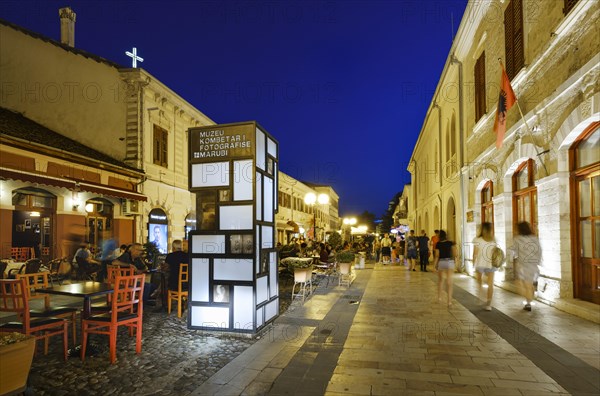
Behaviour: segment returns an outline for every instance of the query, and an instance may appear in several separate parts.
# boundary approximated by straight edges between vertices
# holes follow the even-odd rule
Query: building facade
[[[466,271],[473,272],[471,243],[481,222],[493,222],[496,239],[504,249],[511,247],[517,222],[529,221],[542,243],[543,259],[538,289],[540,299],[557,305],[568,304],[572,298],[600,304],[600,153],[599,147],[600,125],[600,4],[596,1],[549,1],[493,0],[489,1],[469,1],[427,114],[409,166],[412,177],[414,208],[412,212],[418,228],[448,230],[449,236],[460,243],[462,260]],[[507,113],[505,138],[498,149],[493,129],[498,102],[501,71],[500,58],[519,102]],[[509,262],[508,269],[497,277],[500,285],[512,287],[514,273]]]
[[[339,231],[339,197],[333,188],[329,186],[302,182],[282,172],[279,172],[279,210],[276,216],[277,242],[284,245],[289,243],[293,237],[314,239],[314,225],[316,219],[316,239],[323,242],[329,233]],[[317,195],[326,194],[329,198],[329,203],[309,205],[305,202],[305,196],[310,193]]]
[[[59,210],[79,218],[76,222],[78,235],[99,246],[104,238],[115,237],[122,243],[157,241],[161,250],[166,250],[172,240],[185,238],[188,231],[195,228],[195,197],[187,189],[187,128],[215,123],[143,69],[124,67],[95,55],[73,47],[75,15],[70,9],[61,9],[62,24],[69,27],[59,42],[5,21],[0,21],[0,56],[3,60],[0,70],[1,108],[11,114],[21,115],[33,125],[50,130],[99,154],[93,166],[105,171],[109,162],[118,176],[87,169],[89,163],[65,159],[72,171],[51,175],[60,179],[64,177],[78,184],[93,182],[129,189],[130,194],[109,194],[104,191],[88,191],[82,188],[75,194],[80,206],[70,203],[75,196],[70,185],[48,193],[56,197]],[[7,171],[3,171],[2,199],[3,229],[14,229],[18,224],[4,220],[11,219],[17,207],[12,201],[19,189],[40,189],[40,181],[13,177]],[[20,149],[28,153],[13,153],[3,139],[3,164],[14,161],[5,152],[30,158],[35,164],[34,172],[44,172],[44,159],[38,159],[38,149],[22,144]],[[65,239],[65,227],[51,227],[54,241]],[[2,245],[12,247],[14,237],[7,238],[3,232]]]

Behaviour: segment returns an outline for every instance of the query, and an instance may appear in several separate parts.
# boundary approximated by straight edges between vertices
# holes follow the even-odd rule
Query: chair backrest
[[[31,274],[38,273],[42,263],[40,259],[39,259],[33,258],[35,259],[30,259],[26,261],[25,266],[25,274]]]
[[[9,264],[5,261],[0,261],[0,279],[4,279],[4,274],[8,265]]]
[[[187,289],[188,275],[188,264],[184,263],[180,263],[180,267],[178,285],[178,292],[186,291]]]
[[[26,294],[28,299],[35,298],[37,295],[37,289],[43,288],[47,288],[49,286],[48,279],[48,272],[37,272],[39,273],[25,274],[17,274],[16,277],[18,279],[25,279],[26,289],[27,293]],[[39,297],[44,297],[47,295],[43,295]]]
[[[131,266],[126,267],[122,266],[114,265],[107,265],[107,277],[106,282],[113,284],[117,276],[130,276],[135,275],[135,267]]]
[[[142,301],[145,278],[144,274],[139,275],[125,276],[116,276],[114,282],[114,290],[111,303],[112,307],[111,312],[111,321],[116,322],[119,312],[127,311],[132,312],[134,311],[134,305],[138,307],[137,312],[138,316],[142,315],[143,306]]]
[[[26,280],[22,278],[20,279],[8,279],[0,280],[0,312],[13,312],[25,315],[29,318],[29,309],[28,300],[26,297]]]

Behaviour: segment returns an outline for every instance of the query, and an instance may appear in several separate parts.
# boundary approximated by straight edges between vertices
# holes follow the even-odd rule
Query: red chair
[[[91,316],[82,320],[82,337],[81,360],[85,361],[87,338],[89,334],[104,334],[109,336],[110,363],[114,364],[116,360],[116,351],[117,331],[119,326],[127,326],[132,336],[135,329],[136,337],[136,354],[141,353],[143,303],[142,301],[145,275],[141,275],[127,276],[116,276],[114,284],[114,290],[111,303],[111,311],[104,313]]]
[[[131,276],[135,275],[136,268],[134,266],[130,266],[124,267],[116,265],[107,265],[107,272],[106,283],[114,285],[116,277],[121,276]],[[112,294],[108,294],[105,302],[96,303],[91,305],[92,312],[107,312],[111,310],[111,304]]]
[[[29,302],[27,296],[27,284],[25,279],[11,280],[0,280],[0,312],[14,312],[22,320],[0,324],[0,332],[17,332],[34,336],[38,339],[44,339],[44,353],[48,354],[48,342],[50,337],[59,334],[63,334],[63,339],[64,359],[67,360],[68,340],[68,322],[64,319],[52,317],[38,318],[30,319]]]

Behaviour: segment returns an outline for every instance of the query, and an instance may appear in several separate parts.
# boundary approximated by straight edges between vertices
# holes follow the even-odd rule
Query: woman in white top
[[[514,239],[515,264],[516,276],[519,282],[522,295],[526,298],[526,304],[523,309],[527,311],[531,311],[531,304],[534,294],[534,284],[539,274],[539,267],[541,260],[541,249],[538,238],[533,233],[528,222],[520,222],[517,226],[518,235]]]
[[[494,249],[497,245],[494,237],[492,223],[486,222],[481,225],[481,234],[473,240],[474,248],[473,256],[475,261],[475,273],[479,286],[480,296],[482,293],[482,278],[484,273],[486,275],[487,293],[487,297],[485,309],[487,311],[491,311],[492,309],[491,305],[493,296],[494,274],[496,270],[492,264],[492,256]]]

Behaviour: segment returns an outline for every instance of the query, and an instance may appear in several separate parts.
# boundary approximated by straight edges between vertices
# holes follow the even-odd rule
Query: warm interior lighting
[[[85,211],[89,213],[93,212],[94,208],[94,205],[91,203],[89,203],[85,205]]]
[[[32,212],[30,212],[30,216],[33,217],[40,217],[40,212],[34,211]]]
[[[304,234],[305,230],[305,229],[301,227],[300,226],[299,231],[300,234]]]

